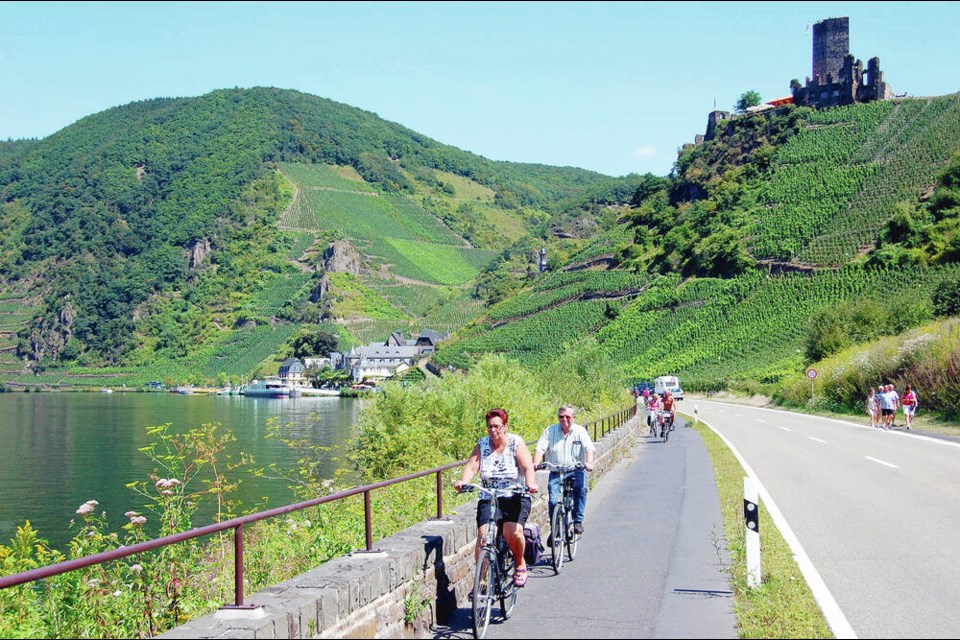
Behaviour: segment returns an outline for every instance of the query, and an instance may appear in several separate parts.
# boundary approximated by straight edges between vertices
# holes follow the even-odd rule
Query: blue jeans
[[[588,488],[585,471],[581,468],[573,472],[572,485],[573,483],[573,512],[572,516],[574,522],[583,522],[585,509],[587,501]],[[552,519],[553,510],[554,506],[560,502],[562,498],[562,475],[551,471],[548,482],[549,506],[550,515]]]

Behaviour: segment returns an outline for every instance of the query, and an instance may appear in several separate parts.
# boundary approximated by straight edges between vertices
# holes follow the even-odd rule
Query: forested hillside
[[[533,281],[515,296],[491,308],[434,359],[462,367],[484,352],[498,352],[535,364],[575,351],[585,359],[604,358],[629,381],[679,373],[688,389],[773,389],[803,375],[804,368],[846,348],[903,332],[938,317],[958,314],[960,279],[960,94],[928,99],[908,99],[816,111],[791,106],[757,115],[736,117],[712,140],[682,149],[670,180],[655,190],[636,193],[631,206],[618,209],[624,227],[600,235],[592,251],[605,259],[592,261],[586,254]],[[898,371],[873,373],[897,380]]]
[[[440,143],[359,109],[295,91],[261,88],[216,91],[198,98],[158,99],[138,102],[91,115],[45,139],[0,143],[0,299],[0,352],[4,371],[25,363],[33,374],[67,365],[97,368],[163,365],[158,371],[217,373],[239,344],[281,345],[298,325],[319,322],[324,310],[306,304],[315,284],[310,277],[327,242],[340,237],[359,241],[380,267],[381,293],[396,289],[394,274],[439,286],[433,302],[463,299],[467,281],[498,252],[530,233],[544,234],[598,207],[590,195],[618,189],[618,180],[583,170],[491,161]],[[339,224],[342,220],[362,221],[350,211],[362,197],[310,183],[322,166],[353,171],[352,190],[368,192],[397,230],[372,246],[371,233]],[[427,233],[436,251],[426,251],[413,227]],[[205,361],[184,363],[199,352],[209,354]],[[242,356],[245,367],[256,357]]]

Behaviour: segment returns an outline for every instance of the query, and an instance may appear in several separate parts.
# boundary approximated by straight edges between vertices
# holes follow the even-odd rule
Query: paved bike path
[[[585,524],[586,530],[575,561],[566,563],[558,576],[549,565],[549,551],[538,566],[532,567],[527,586],[520,592],[513,618],[503,622],[496,607],[487,638],[737,638],[736,621],[732,608],[726,548],[722,538],[722,520],[711,461],[699,435],[679,423],[667,443],[642,435],[630,452],[590,493]],[[463,602],[449,626],[436,628],[429,638],[472,638],[469,602]]]

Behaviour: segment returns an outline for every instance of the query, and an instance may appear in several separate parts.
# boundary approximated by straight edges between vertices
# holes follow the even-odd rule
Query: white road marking
[[[733,444],[710,424],[704,420],[704,424],[720,437],[740,463],[747,475],[755,480],[759,486],[761,499],[774,522],[792,551],[799,567],[836,638],[843,639],[854,639],[858,637],[824,581],[807,555],[803,547],[763,484],[743,457]]]
[[[932,444],[956,448],[960,448],[960,442],[925,436],[915,432],[893,431],[889,431],[891,436],[895,436],[912,438],[916,441],[923,441]],[[869,428],[862,424],[839,419],[820,416],[811,416],[819,419],[862,428]],[[797,412],[789,411],[781,409],[773,409],[765,407],[750,407],[752,410],[779,413],[797,417]],[[732,404],[716,400],[704,400],[707,402],[719,405]],[[718,408],[718,411],[723,412],[724,411]]]
[[[787,427],[781,426],[780,429],[786,431],[790,432],[793,430]]]
[[[762,423],[766,423],[766,420],[761,419],[757,418],[754,418],[754,421]]]
[[[899,468],[898,466],[870,456],[864,456],[869,460],[886,466],[895,469]]]
[[[827,441],[817,438],[809,436],[807,437],[812,440],[817,442],[826,444],[828,442]]]

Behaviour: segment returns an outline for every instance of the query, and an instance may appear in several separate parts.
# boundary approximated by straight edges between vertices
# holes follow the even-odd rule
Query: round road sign
[[[817,377],[818,373],[815,369],[811,368],[806,371],[806,375],[809,379],[813,380]]]

